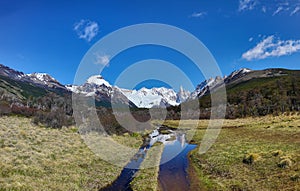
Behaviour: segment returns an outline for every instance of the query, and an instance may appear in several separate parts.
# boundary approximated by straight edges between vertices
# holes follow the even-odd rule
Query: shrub
[[[40,123],[52,128],[62,128],[62,126],[68,126],[72,125],[72,120],[69,120],[68,117],[62,110],[58,109],[57,110],[48,112],[41,112],[43,111],[36,112],[36,113],[33,119],[33,123],[38,124]]]
[[[299,174],[295,174],[290,177],[292,181],[297,182],[299,182],[300,178],[300,175]]]
[[[291,167],[293,163],[291,159],[289,158],[291,157],[286,156],[284,157],[279,158],[281,159],[277,165],[279,166],[277,167],[283,168],[287,168]]]
[[[259,160],[260,156],[259,154],[255,153],[248,153],[250,154],[246,154],[243,159],[243,163],[248,164],[252,164],[258,160]]]
[[[296,175],[293,175],[289,178],[293,181],[298,182],[300,179],[300,175],[298,174],[294,174]]]
[[[283,155],[283,151],[279,150],[275,150],[277,151],[273,151],[272,154],[274,156],[276,156]]]

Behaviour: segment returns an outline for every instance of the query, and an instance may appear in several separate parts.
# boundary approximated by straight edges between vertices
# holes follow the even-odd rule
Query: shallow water
[[[112,184],[100,190],[107,191],[128,191],[132,190],[130,187],[130,183],[132,180],[140,165],[144,159],[148,149],[156,142],[162,142],[165,146],[160,163],[159,180],[160,187],[163,191],[167,190],[174,191],[178,190],[182,191],[185,190],[189,190],[189,183],[187,170],[188,164],[188,157],[187,159],[188,152],[196,148],[196,145],[192,145],[187,143],[185,138],[185,134],[180,132],[172,131],[168,134],[160,134],[158,130],[154,130],[149,136],[150,140],[145,140],[144,145],[139,151],[131,160],[122,171],[120,175]]]
[[[143,147],[139,149],[139,151],[124,168],[121,173],[119,177],[110,185],[105,188],[99,190],[104,191],[129,191],[133,190],[130,188],[130,182],[132,181],[135,174],[137,172],[140,165],[144,159],[144,158],[146,154],[146,149],[144,149],[148,147]]]
[[[174,144],[170,144],[166,145],[162,155],[162,161],[164,161],[166,157],[167,158],[174,153],[178,154],[178,151],[182,151],[172,159],[167,162],[160,165],[159,178],[159,183],[161,190],[168,191],[181,191],[190,190],[189,185],[188,172],[187,174],[188,162],[189,162],[187,156],[190,151],[196,148],[196,145],[189,144],[185,143],[183,144],[179,141],[175,141]]]

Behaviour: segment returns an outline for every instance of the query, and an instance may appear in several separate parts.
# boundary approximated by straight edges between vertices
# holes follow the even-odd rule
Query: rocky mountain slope
[[[202,82],[196,87],[195,92],[194,90],[188,98],[189,99],[194,99],[199,98],[210,93],[210,91],[212,91],[218,87],[222,84],[225,83],[225,84],[229,84],[229,83],[239,79],[251,72],[252,70],[244,68],[232,72],[229,76],[222,77],[218,76],[214,78],[211,78]]]
[[[104,100],[109,101],[110,98],[124,102],[129,101],[131,105],[135,105],[139,108],[144,108],[163,107],[174,106],[178,105],[189,97],[190,93],[186,91],[181,87],[180,91],[177,94],[173,89],[163,88],[165,87],[146,89],[148,88],[142,88],[138,90],[131,90],[120,88],[116,86],[113,86],[108,82],[100,75],[98,75],[89,77],[85,83],[81,85],[67,85],[66,88],[71,91],[75,93],[79,93],[84,95],[88,97],[90,96],[94,96],[100,100]]]
[[[279,68],[271,68],[273,69],[257,70],[242,69],[234,72],[222,80],[218,77],[202,83],[197,87],[196,91],[192,93],[194,99],[190,99],[186,102],[191,102],[190,105],[193,106],[193,100],[199,100],[200,105],[200,109],[202,109],[202,115],[205,119],[209,117],[210,99],[210,93],[218,91],[218,88],[221,83],[225,83],[227,98],[227,107],[226,118],[235,118],[249,116],[260,116],[270,114],[277,114],[287,112],[295,112],[300,111],[300,70],[290,70]]]
[[[101,76],[99,75],[89,77],[83,85],[72,85],[64,86],[48,74],[42,73],[25,74],[14,70],[0,64],[0,97],[3,103],[9,104],[17,102],[15,100],[23,104],[28,104],[28,99],[35,99],[41,97],[47,97],[49,93],[53,93],[58,96],[66,95],[71,96],[72,92],[79,95],[89,98],[95,97],[96,106],[102,106],[110,108],[112,102],[120,107],[127,106],[134,108],[148,108],[167,107],[171,106],[175,108],[184,102],[190,102],[193,100],[199,100],[202,108],[210,108],[210,94],[217,91],[221,84],[225,84],[227,92],[228,108],[232,109],[235,113],[240,113],[242,116],[251,113],[268,114],[279,110],[284,111],[289,111],[300,110],[300,70],[272,69],[258,70],[242,69],[234,71],[228,76],[211,78],[200,83],[192,93],[186,91],[181,87],[177,94],[174,90],[162,87],[147,89],[133,90],[123,89],[112,85]],[[180,111],[178,108],[174,110]]]
[[[34,85],[35,86],[43,88],[48,90],[55,91],[67,91],[67,90],[64,85],[63,85],[55,79],[48,74],[44,73],[39,73],[25,74],[22,72],[17,71],[10,68],[6,66],[0,64],[0,76],[5,77],[6,77],[9,79]]]

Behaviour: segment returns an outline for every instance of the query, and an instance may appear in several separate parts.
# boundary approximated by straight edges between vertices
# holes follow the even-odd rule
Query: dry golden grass
[[[103,160],[95,155],[85,144],[78,133],[76,128],[64,128],[60,130],[41,127],[31,124],[31,119],[19,117],[0,117],[0,189],[3,190],[90,190],[96,190],[109,184],[115,180],[119,175],[122,169]],[[141,142],[141,139],[135,138],[128,145],[135,147]],[[125,142],[123,137],[115,137],[118,142]]]

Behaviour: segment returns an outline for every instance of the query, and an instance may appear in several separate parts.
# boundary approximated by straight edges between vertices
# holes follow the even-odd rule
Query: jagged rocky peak
[[[198,97],[200,97],[206,94],[211,90],[219,85],[224,82],[224,78],[218,76],[214,78],[212,78],[212,77],[207,80],[205,80],[198,85],[197,86],[195,90],[196,91],[193,91],[188,99],[194,99]]]
[[[224,79],[224,82],[227,83],[228,83],[243,76],[252,71],[251,69],[245,68],[241,68],[241,69],[233,71],[229,76]]]
[[[176,102],[177,100],[177,95],[173,89],[169,89],[164,87],[156,87],[149,89],[144,87],[138,90],[134,90],[120,89],[124,95],[138,107],[145,108],[160,107],[165,106],[176,105],[180,104]]]
[[[22,72],[17,71],[6,66],[0,64],[0,75],[5,76],[18,81],[27,82],[32,83],[40,87],[41,87],[49,89],[61,89],[66,90],[66,88],[55,79],[48,74],[44,73],[39,73],[25,74]]]
[[[1,64],[0,65],[0,75],[12,78],[18,80],[16,79],[21,79],[24,75],[24,73],[22,72],[17,71],[10,68]]]
[[[209,78],[209,79],[202,82],[198,85],[197,86],[194,92],[192,92],[190,97],[188,98],[190,99],[194,99],[198,97],[198,98],[209,93],[211,91],[218,87],[223,83],[227,84],[233,81],[242,77],[251,72],[252,72],[252,70],[247,68],[241,68],[241,69],[234,71],[228,76],[226,76],[222,77],[218,76],[214,78]]]
[[[180,103],[181,103],[187,100],[189,97],[191,93],[188,91],[186,89],[185,91],[181,85],[180,88],[177,94],[177,102]]]
[[[22,80],[25,81],[32,82],[40,86],[49,88],[58,89],[67,90],[65,86],[63,85],[57,80],[48,74],[46,73],[33,73],[31,74],[27,74],[22,77]]]
[[[54,82],[59,83],[59,82],[48,74],[46,73],[33,73],[31,74],[27,74],[27,77],[28,75],[31,79],[40,81],[45,83],[50,82]]]

